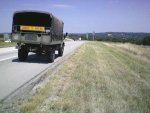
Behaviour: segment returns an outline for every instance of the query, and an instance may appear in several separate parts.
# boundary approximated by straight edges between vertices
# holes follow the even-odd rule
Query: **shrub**
[[[150,45],[150,36],[145,36],[143,40],[143,45]]]

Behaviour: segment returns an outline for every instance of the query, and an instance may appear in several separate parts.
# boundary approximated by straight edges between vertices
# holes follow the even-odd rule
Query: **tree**
[[[143,40],[143,45],[150,45],[150,36],[145,36]]]

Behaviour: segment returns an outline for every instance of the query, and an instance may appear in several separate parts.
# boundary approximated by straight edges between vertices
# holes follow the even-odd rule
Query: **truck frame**
[[[12,38],[12,42],[16,42],[18,46],[18,57],[19,61],[26,61],[28,56],[29,51],[30,52],[33,52],[37,54],[38,55],[45,54],[47,57],[49,63],[54,62],[55,56],[55,50],[59,51],[58,52],[58,56],[62,56],[63,54],[65,44],[64,41],[63,29],[64,23],[60,20],[56,18],[53,14],[47,12],[35,11],[18,11],[14,13],[13,17],[12,28],[12,32],[11,34]]]

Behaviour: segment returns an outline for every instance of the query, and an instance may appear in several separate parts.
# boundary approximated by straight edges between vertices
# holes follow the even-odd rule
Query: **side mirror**
[[[68,35],[67,31],[65,35],[64,36],[64,40]]]
[[[67,31],[65,36],[67,37],[68,35]]]

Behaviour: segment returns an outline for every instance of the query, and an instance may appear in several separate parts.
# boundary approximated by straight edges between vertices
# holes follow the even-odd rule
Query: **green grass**
[[[16,46],[16,43],[12,43],[0,42],[0,48],[8,47],[12,47]]]
[[[51,79],[49,83],[44,88],[38,89],[44,92],[41,96],[39,93],[37,93],[27,101],[23,104],[21,110],[25,113],[27,112],[40,113],[93,113],[150,113],[150,60],[148,56],[150,55],[150,51],[145,48],[145,51],[149,51],[146,55],[136,54],[130,50],[123,48],[130,45],[124,43],[123,47],[117,43],[95,42],[91,42],[84,45],[66,62],[62,68],[55,73],[55,77]],[[133,51],[137,51],[131,43],[130,47]],[[44,97],[41,101],[36,101],[37,99]],[[33,103],[35,106],[29,109],[28,109]],[[137,46],[140,48],[144,51],[143,47]],[[48,93],[44,93],[45,90],[50,92]],[[53,81],[53,80],[55,81],[55,86]]]
[[[4,40],[1,36],[0,38],[0,48],[9,47],[10,47],[16,46],[16,43],[8,43],[4,42]]]

